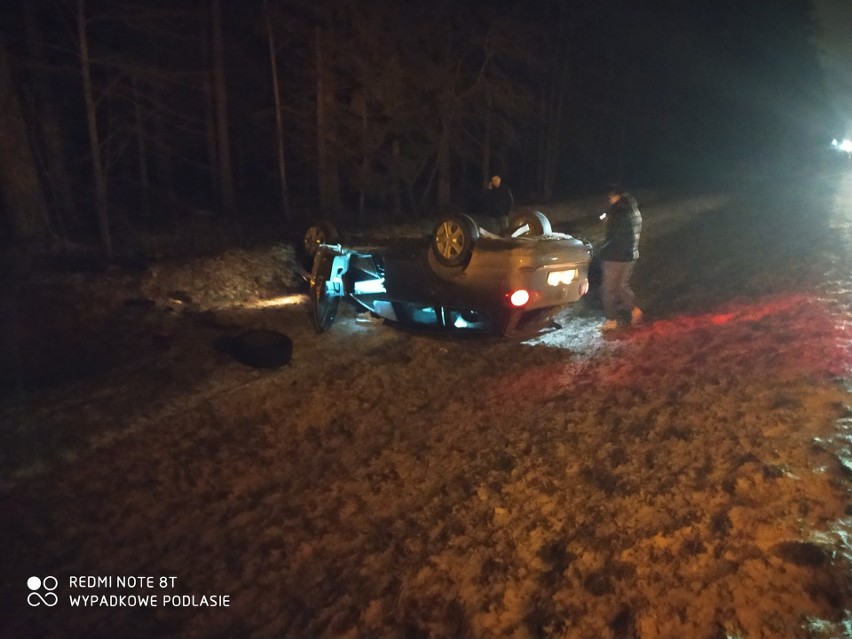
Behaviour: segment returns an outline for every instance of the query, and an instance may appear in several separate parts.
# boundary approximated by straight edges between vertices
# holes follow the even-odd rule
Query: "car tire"
[[[312,303],[311,304],[315,328],[318,333],[323,333],[330,329],[336,317],[339,307],[340,301],[340,297],[336,295],[328,295],[325,280],[317,280],[311,288]]]
[[[510,217],[508,228],[504,234],[507,237],[537,237],[550,234],[552,230],[550,222],[546,216],[540,211],[523,211],[514,214]],[[516,234],[524,225],[529,229],[524,232],[517,235]]]
[[[479,227],[471,217],[461,214],[443,217],[434,228],[431,237],[431,251],[436,260],[444,266],[454,267],[466,265],[470,258],[474,244],[479,238]]]
[[[288,336],[276,331],[261,329],[252,329],[228,339],[225,349],[234,359],[246,365],[256,368],[275,368],[285,365],[291,360],[293,351],[293,342]]]
[[[306,257],[313,259],[320,244],[334,244],[338,242],[339,236],[338,232],[334,225],[327,221],[318,221],[311,225],[306,231],[303,240],[303,251]]]

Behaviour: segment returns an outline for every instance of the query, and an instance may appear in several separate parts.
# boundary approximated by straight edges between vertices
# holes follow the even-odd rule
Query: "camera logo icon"
[[[34,576],[27,579],[27,585],[30,591],[27,597],[28,604],[33,607],[44,605],[50,607],[55,606],[58,602],[58,597],[53,591],[58,587],[58,580],[52,576],[41,578]],[[43,588],[44,594],[41,593]]]

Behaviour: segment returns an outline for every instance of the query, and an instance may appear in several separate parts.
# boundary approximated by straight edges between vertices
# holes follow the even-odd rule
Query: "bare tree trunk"
[[[547,197],[546,186],[548,167],[547,168],[550,142],[548,137],[551,130],[550,121],[550,101],[548,89],[552,90],[552,87],[548,87],[543,90],[541,95],[538,100],[538,115],[540,126],[538,130],[537,151],[536,182],[536,189],[542,196]]]
[[[553,196],[556,178],[556,168],[559,164],[560,136],[563,126],[572,65],[568,63],[568,46],[574,41],[576,20],[574,16],[567,13],[573,10],[563,3],[560,7],[559,24],[559,33],[556,39],[555,64],[546,95],[542,99],[542,118],[543,124],[541,144],[542,163],[540,175],[539,188],[547,200]]]
[[[174,165],[170,139],[163,114],[154,114],[152,121],[152,132],[154,143],[154,157],[156,172],[156,182],[159,189],[168,203],[167,216],[174,217],[174,204],[177,199],[175,192]],[[150,87],[149,91],[151,95],[155,97],[156,101],[160,108],[167,103],[163,88]]]
[[[486,99],[486,108],[484,120],[484,134],[482,146],[482,163],[481,167],[482,177],[482,185],[485,185],[491,176],[491,170],[490,166],[491,162],[492,114],[493,104],[493,95],[488,89]]]
[[[284,149],[284,138],[283,119],[279,85],[275,41],[268,0],[264,0],[264,12],[267,32],[274,101],[276,132],[276,145],[281,203],[285,218],[289,223],[292,219],[289,200]]]
[[[87,117],[89,142],[92,159],[92,167],[95,190],[95,201],[101,248],[105,258],[109,261],[113,259],[113,251],[109,223],[106,177],[100,151],[100,145],[97,124],[96,109],[91,79],[85,12],[85,0],[77,0],[77,22],[80,52],[84,99]]]
[[[566,98],[568,91],[570,65],[564,59],[562,64],[558,64],[551,95],[551,101],[549,107],[547,132],[546,137],[546,159],[543,191],[546,199],[552,198],[556,179],[556,168],[559,163],[560,133],[563,129],[564,114],[566,107]]]
[[[148,167],[148,160],[146,136],[144,118],[139,98],[137,75],[132,75],[132,85],[134,98],[136,127],[137,149],[137,165],[143,216],[149,219],[151,215],[150,196],[150,183]]]
[[[316,75],[318,179],[320,209],[324,214],[331,215],[338,214],[341,208],[336,156],[332,147],[334,138],[331,127],[330,109],[331,105],[331,75],[327,66],[324,33],[320,27],[315,27],[315,53]]]
[[[211,38],[200,38],[202,49],[201,53],[204,69],[202,76],[203,82],[203,93],[205,113],[208,173],[210,190],[209,194],[211,203],[219,196],[219,187],[217,162],[216,116],[212,85]],[[206,6],[202,5],[199,14],[199,22],[206,25],[211,23]]]
[[[612,180],[612,146],[611,142],[612,138],[611,130],[612,122],[616,122],[615,113],[616,107],[612,103],[614,98],[611,89],[615,72],[615,62],[611,57],[606,60],[607,66],[603,85],[607,87],[606,102],[602,104],[594,124],[596,129],[594,165],[597,172],[602,175],[608,175]],[[614,179],[620,179],[619,175]],[[601,113],[606,114],[601,117]]]
[[[555,180],[556,161],[558,156],[557,145],[560,129],[557,124],[561,119],[557,111],[558,100],[554,99],[553,94],[561,89],[554,84],[549,101],[544,105],[545,117],[544,129],[542,138],[543,152],[542,176],[540,187],[541,192],[545,199],[550,199],[553,195]]]
[[[397,220],[401,219],[402,202],[401,189],[401,185],[398,173],[400,161],[401,151],[399,139],[395,138],[392,143],[392,154],[394,170],[393,174],[392,193],[393,219]]]
[[[444,211],[449,209],[451,202],[451,168],[450,127],[445,118],[442,123],[442,127],[438,142],[437,165],[438,177],[437,194],[439,210]]]
[[[366,190],[366,182],[370,163],[368,143],[368,104],[366,95],[361,91],[358,102],[361,112],[361,133],[362,137],[361,162],[361,176],[359,194],[358,221],[362,220],[365,208]]]
[[[0,129],[3,133],[0,137],[0,192],[5,210],[9,216],[14,235],[20,240],[35,240],[48,237],[47,209],[33,155],[29,143],[21,106],[16,93],[6,55],[5,44],[0,40]]]
[[[439,170],[439,161],[431,164],[432,165],[426,185],[419,200],[415,203],[415,209],[418,215],[422,215],[427,203],[427,199],[431,196],[433,185]],[[409,187],[409,192],[412,196],[412,202],[413,200],[413,189],[411,185]]]
[[[60,229],[70,224],[75,225],[79,222],[75,205],[67,163],[59,117],[54,107],[55,101],[50,85],[44,77],[44,71],[34,73],[34,84],[36,95],[38,114],[37,120],[41,128],[41,136],[46,154],[46,165],[48,181],[54,196],[54,206]],[[30,57],[37,67],[47,70],[48,66],[36,13],[36,2],[24,2],[23,7]]]
[[[212,79],[208,74],[204,79],[205,104],[206,112],[207,151],[209,170],[210,186],[210,194],[211,202],[215,200],[219,195],[220,191],[219,184],[219,175],[217,166],[218,160],[215,107],[212,86]]]
[[[221,0],[212,0],[212,39],[214,95],[216,114],[218,150],[217,156],[218,174],[222,211],[228,214],[232,214],[235,208],[229,137],[227,107],[227,92],[224,63],[224,50]]]
[[[577,22],[576,14],[579,9],[568,3],[562,3],[558,5],[559,14],[556,18],[558,31],[554,39],[553,70],[548,80],[547,86],[539,102],[539,116],[541,124],[538,143],[538,169],[536,177],[536,187],[545,199],[552,198],[556,179],[556,169],[560,163],[559,151],[561,147],[564,125],[565,111],[573,67],[569,62],[569,47],[574,40]]]

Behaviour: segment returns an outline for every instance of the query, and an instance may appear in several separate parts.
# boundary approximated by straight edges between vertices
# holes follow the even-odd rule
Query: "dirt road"
[[[126,338],[102,337],[119,357],[83,376],[10,394],[0,408],[3,474],[0,624],[4,636],[29,637],[659,637],[850,637],[850,529],[849,381],[851,330],[849,176],[765,193],[649,194],[640,199],[646,228],[634,286],[650,322],[605,340],[597,332],[601,314],[591,297],[559,318],[563,328],[527,342],[445,340],[405,333],[344,314],[329,334],[314,334],[304,305],[167,313],[158,307],[126,306],[110,316]],[[295,341],[291,364],[268,372],[247,368],[213,347],[217,340],[238,327],[279,329]]]

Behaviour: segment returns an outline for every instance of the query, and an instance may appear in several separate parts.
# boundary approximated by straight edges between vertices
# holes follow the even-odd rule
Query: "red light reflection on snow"
[[[723,324],[727,322],[736,318],[736,314],[732,313],[726,313],[724,314],[719,314],[713,315],[710,319],[711,323],[715,325]]]
[[[503,375],[497,381],[499,393],[528,392],[548,396],[581,391],[586,385],[651,389],[662,383],[672,383],[678,379],[696,381],[746,376],[750,379],[787,379],[803,376],[821,378],[850,376],[852,372],[852,315],[829,300],[810,295],[788,294],[761,298],[736,300],[708,313],[667,317],[618,334],[595,356],[585,361],[567,357],[565,363],[554,363]]]
[[[822,331],[827,325],[825,321],[830,318],[830,313],[826,312],[827,303],[820,298],[801,294],[791,294],[782,296],[774,296],[757,300],[738,300],[728,303],[722,308],[703,314],[689,315],[683,314],[656,321],[646,327],[650,333],[683,333],[709,326],[719,326],[734,323],[741,324],[759,322],[766,319],[784,317],[787,321],[805,319],[816,322]],[[796,325],[800,329],[804,329],[805,325]]]

